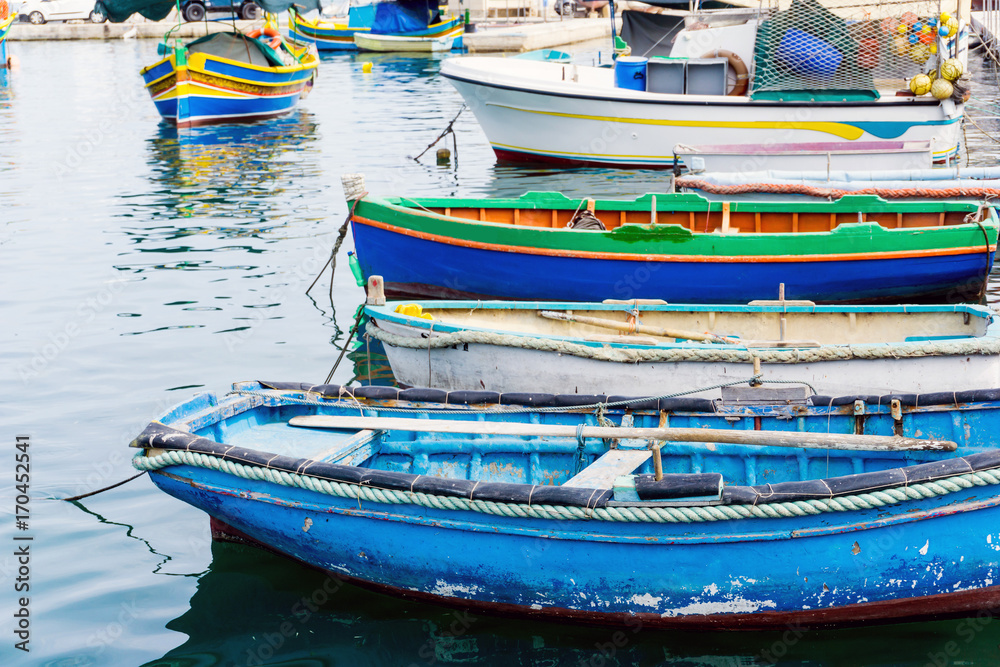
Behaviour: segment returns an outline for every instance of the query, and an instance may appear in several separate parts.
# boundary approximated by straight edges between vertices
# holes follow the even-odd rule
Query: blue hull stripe
[[[365,276],[382,275],[390,292],[395,284],[427,286],[432,289],[418,292],[424,296],[452,297],[459,294],[529,300],[598,301],[608,298],[657,298],[679,303],[745,303],[751,300],[775,298],[779,283],[785,283],[787,298],[831,302],[886,300],[905,303],[907,299],[978,291],[993,261],[984,252],[933,257],[799,262],[647,262],[533,255],[454,246],[404,235],[361,224],[352,224],[358,260]]]

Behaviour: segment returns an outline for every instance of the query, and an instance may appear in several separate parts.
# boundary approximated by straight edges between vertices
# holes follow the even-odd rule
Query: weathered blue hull
[[[750,629],[794,623],[847,624],[883,619],[929,619],[1000,605],[998,554],[1000,511],[995,490],[973,490],[929,504],[925,501],[900,504],[891,513],[875,510],[803,518],[688,525],[616,524],[509,519],[484,515],[362,503],[256,482],[234,487],[223,473],[181,468],[170,472],[182,479],[153,475],[156,486],[261,542],[302,562],[371,584],[447,604],[571,620],[640,623],[651,626],[708,626]],[[944,596],[936,603],[927,596]]]
[[[410,597],[487,612],[639,627],[697,627],[729,629],[858,624],[961,616],[1000,605],[1000,454],[990,448],[1000,410],[1000,391],[956,397],[950,408],[941,396],[904,397],[903,419],[893,419],[887,396],[821,400],[817,406],[761,406],[702,410],[711,401],[659,404],[673,425],[842,433],[893,433],[955,439],[958,452],[836,452],[817,450],[669,443],[664,450],[667,472],[697,472],[720,469],[735,482],[732,504],[673,507],[670,520],[637,520],[641,511],[656,512],[653,502],[642,510],[611,504],[570,516],[552,499],[517,505],[498,501],[463,508],[459,496],[429,492],[422,484],[442,485],[486,475],[493,492],[516,494],[530,481],[535,494],[559,489],[568,475],[547,441],[452,439],[453,448],[442,454],[445,437],[388,440],[348,462],[322,469],[310,455],[290,466],[278,462],[320,436],[344,437],[288,427],[287,419],[302,414],[378,414],[379,407],[422,409],[426,419],[452,418],[439,410],[463,408],[412,402],[423,395],[371,387],[387,400],[337,400],[338,388],[319,407],[303,405],[302,391],[267,392],[247,382],[246,394],[220,402],[206,394],[165,414],[163,424],[185,424],[180,432],[155,422],[140,439],[139,468],[172,448],[189,455],[220,440],[211,465],[192,462],[146,467],[158,488],[210,514],[219,533],[232,533],[362,585]],[[767,512],[730,519],[718,513],[737,506],[739,493],[786,493],[781,485],[743,487],[738,485],[848,473],[823,483],[831,487],[850,479],[856,495],[840,495],[836,511],[819,500],[801,499],[765,505]],[[319,485],[336,485],[339,471],[357,471],[361,460],[388,470],[418,474],[395,493],[376,476],[366,477],[345,498]],[[486,414],[481,419],[571,424],[581,414],[547,412],[519,418]],[[893,490],[876,482],[890,472],[910,481]],[[660,412],[635,410],[636,424],[658,422]],[[311,476],[308,488],[288,482],[298,476]],[[606,450],[599,440],[590,444],[594,457]],[[459,402],[480,399],[465,391]],[[909,499],[898,500],[899,489],[908,489]],[[858,417],[857,400],[868,406]]]

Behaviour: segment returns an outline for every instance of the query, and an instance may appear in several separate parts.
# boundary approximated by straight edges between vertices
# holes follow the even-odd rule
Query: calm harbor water
[[[462,101],[447,82],[435,76],[440,60],[398,56],[326,57],[315,92],[294,116],[251,127],[215,128],[180,134],[161,125],[137,72],[156,58],[155,41],[13,43],[22,68],[0,76],[0,365],[0,469],[5,476],[0,497],[0,665],[310,665],[656,665],[727,667],[766,665],[1000,665],[1000,623],[992,618],[836,631],[733,634],[580,628],[473,616],[332,584],[323,574],[253,549],[211,542],[205,515],[157,491],[146,478],[75,504],[55,499],[92,491],[133,474],[127,442],[164,408],[204,389],[224,392],[235,379],[323,380],[363,296],[346,267],[349,236],[342,249],[331,302],[324,279],[308,297],[304,292],[324,261],[347,211],[340,187],[341,173],[363,172],[370,192],[412,195],[516,195],[528,190],[561,190],[576,196],[630,196],[663,189],[663,173],[594,171],[558,172],[497,167],[484,137],[468,112],[457,121],[457,166],[411,161],[457,113]],[[30,654],[14,650],[17,563],[11,546],[15,535],[30,537]],[[31,436],[31,513],[26,531],[15,530],[13,471],[16,435]],[[1000,133],[997,77],[993,70],[977,61],[974,115],[986,133]],[[1000,146],[971,127],[972,164],[995,164]],[[334,381],[346,382],[354,372],[344,363]],[[374,62],[372,74],[361,74],[363,60]],[[309,614],[291,614],[305,598]]]

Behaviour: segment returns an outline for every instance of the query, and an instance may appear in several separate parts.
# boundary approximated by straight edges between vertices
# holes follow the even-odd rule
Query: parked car
[[[195,22],[204,20],[208,12],[226,12],[233,13],[245,20],[254,20],[260,16],[260,7],[252,0],[241,0],[234,2],[234,0],[185,0],[181,5],[181,14],[186,21]]]
[[[103,14],[95,10],[95,0],[25,0],[18,10],[18,20],[22,22],[28,22],[39,25],[52,21],[64,21],[78,19],[84,19],[94,23],[104,23],[107,19]]]
[[[585,17],[589,15],[590,9],[581,2],[577,0],[556,0],[554,7],[555,12],[564,18],[581,17]]]

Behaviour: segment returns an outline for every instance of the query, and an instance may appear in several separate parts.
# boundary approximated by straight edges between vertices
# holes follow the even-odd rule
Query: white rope
[[[565,340],[538,338],[485,331],[465,330],[423,338],[418,338],[390,333],[369,322],[366,328],[368,334],[388,345],[416,349],[443,348],[472,343],[553,352],[598,360],[632,364],[640,362],[714,362],[753,363],[754,358],[759,358],[762,363],[779,364],[790,364],[853,359],[891,359],[936,356],[1000,355],[1000,337],[978,337],[969,339],[873,344],[826,345],[814,348],[770,349],[756,348],[752,350],[718,346],[708,346],[697,348],[672,347],[659,349],[617,348],[583,345]]]
[[[1000,475],[992,470],[964,474],[933,481],[837,498],[829,498],[755,505],[728,505],[685,507],[609,507],[593,509],[569,506],[533,505],[487,501],[394,490],[334,481],[256,466],[250,466],[199,453],[171,450],[150,458],[138,453],[132,463],[137,470],[152,471],[175,465],[187,465],[214,470],[251,480],[262,481],[343,498],[388,504],[411,504],[440,510],[473,511],[491,515],[521,518],[654,523],[689,523],[749,519],[769,519],[799,517],[829,512],[857,511],[950,494],[974,486],[1000,485]]]

